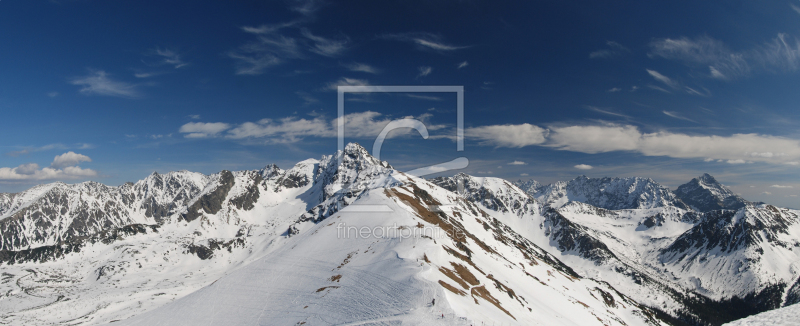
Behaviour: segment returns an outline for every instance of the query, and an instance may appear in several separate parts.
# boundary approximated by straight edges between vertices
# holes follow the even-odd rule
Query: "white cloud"
[[[654,70],[646,69],[647,73],[657,80],[672,88],[678,88],[678,84],[674,81],[666,76],[665,76]]]
[[[432,71],[432,67],[428,66],[422,66],[417,69],[419,69],[419,73],[417,76],[418,78],[428,76]]]
[[[97,71],[87,76],[76,78],[70,81],[71,84],[81,86],[80,92],[84,94],[125,97],[131,98],[140,96],[136,85],[110,79],[105,71]]]
[[[636,127],[632,126],[604,125],[597,126],[579,126],[557,127],[551,129],[548,146],[563,150],[590,153],[595,153],[615,151],[631,151],[635,150],[639,147],[641,135]]]
[[[89,177],[93,177],[99,175],[96,171],[89,169],[83,169],[75,165],[84,162],[92,162],[89,157],[81,154],[77,154],[73,152],[69,152],[56,156],[50,167],[41,168],[37,163],[31,163],[23,164],[14,168],[4,167],[0,168],[0,181],[33,181],[82,178]]]
[[[380,73],[380,70],[367,64],[354,62],[355,63],[347,64],[343,64],[344,67],[351,71],[359,72],[363,72],[367,73],[376,74]]]
[[[200,119],[200,115],[194,114],[193,115],[189,115],[187,116],[191,119],[196,120]]]
[[[58,169],[70,166],[74,166],[79,164],[83,162],[91,162],[91,160],[88,156],[76,153],[69,151],[69,152],[56,156],[53,161],[51,167]]]
[[[527,173],[522,173],[519,175],[524,177],[525,176],[529,176],[529,174]]]
[[[40,166],[36,163],[26,163],[28,164],[23,164],[19,166],[15,169],[15,172],[22,175],[32,175],[36,173],[40,168]]]
[[[743,164],[748,163],[748,162],[742,159],[730,159],[732,160],[728,160],[727,163],[732,164]]]
[[[735,134],[730,136],[702,135],[690,135],[663,131],[652,133],[641,133],[636,126],[626,125],[606,124],[602,125],[555,127],[551,128],[547,142],[542,142],[544,146],[552,147],[557,149],[587,153],[596,153],[618,151],[633,151],[648,156],[665,156],[677,158],[689,158],[726,160],[730,163],[744,163],[755,161],[778,163],[786,163],[800,159],[800,141],[782,137],[753,134]],[[772,157],[752,156],[751,153],[766,153],[764,152],[776,153]]]
[[[507,164],[509,165],[527,165],[527,163],[521,161],[516,160],[514,161]]]
[[[764,192],[761,194],[768,195],[772,195],[772,193],[770,192],[764,191],[766,192]]]
[[[307,119],[295,117],[287,117],[275,120],[266,118],[256,122],[246,122],[232,128],[228,124],[217,125],[210,123],[190,123],[181,127],[180,132],[185,133],[187,138],[202,138],[220,136],[230,139],[246,139],[251,138],[266,139],[268,143],[292,143],[300,141],[305,137],[320,137],[333,138],[338,136],[338,126],[339,118],[328,120],[318,116],[312,119]],[[348,114],[344,116],[345,136],[360,138],[377,136],[387,124],[394,120],[379,113],[370,111]],[[418,135],[417,131],[407,128],[391,131],[387,138],[413,134]],[[444,128],[445,126],[426,123],[426,127],[430,131]],[[431,116],[427,113],[416,117],[407,117],[427,122]],[[201,135],[194,136],[197,132]],[[225,134],[220,133],[227,130]]]
[[[615,87],[613,88],[608,90],[608,92],[618,92],[622,90],[622,89]]]
[[[593,168],[593,166],[585,164],[578,164],[580,165],[575,165],[574,168],[581,170],[589,170]]]
[[[504,147],[519,148],[527,146],[540,144],[544,142],[547,130],[534,125],[525,123],[518,125],[498,125],[467,128],[464,132],[465,137],[478,140],[481,145],[492,145],[498,147]]]
[[[201,138],[216,137],[220,133],[231,128],[230,124],[218,122],[215,123],[191,122],[187,123],[180,127],[179,132],[186,134],[184,137],[189,138]]]
[[[789,188],[793,188],[793,186],[781,185],[772,185],[769,187],[774,188],[785,189]]]
[[[328,83],[324,88],[328,90],[337,91],[338,86],[368,86],[370,85],[367,80],[351,78],[343,77],[338,80],[333,82]]]
[[[468,62],[466,61],[464,61],[462,62],[457,65],[457,69],[461,69],[467,66],[468,66]]]

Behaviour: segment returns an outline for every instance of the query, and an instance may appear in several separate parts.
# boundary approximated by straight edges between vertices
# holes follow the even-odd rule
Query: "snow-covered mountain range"
[[[590,324],[606,325],[719,324],[800,301],[800,211],[746,201],[705,173],[673,191],[648,178],[580,178],[551,184],[475,177],[463,174],[426,180],[397,171],[388,163],[377,160],[358,144],[348,144],[343,152],[304,161],[285,171],[272,164],[258,171],[224,171],[210,176],[186,171],[150,175],[142,181],[112,187],[96,183],[40,185],[18,194],[0,194],[0,323],[34,325],[92,325],[113,322],[117,325],[267,324],[271,325],[384,324],[467,325],[488,322],[525,325]]]

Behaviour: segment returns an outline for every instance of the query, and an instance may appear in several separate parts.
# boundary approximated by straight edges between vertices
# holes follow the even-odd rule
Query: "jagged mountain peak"
[[[703,173],[702,175],[697,178],[700,181],[707,184],[718,184],[717,180],[714,177],[707,173]]]
[[[285,171],[273,163],[266,166],[262,169],[259,172],[264,179],[272,179],[282,175],[286,172]]]
[[[707,173],[698,177],[694,178],[689,182],[678,187],[675,192],[676,196],[689,205],[699,211],[704,212],[721,209],[731,209],[736,210],[746,206],[749,202],[744,199],[719,182],[712,176]]]
[[[546,204],[556,207],[563,205],[570,201],[580,201],[601,208],[616,210],[621,209],[655,208],[655,207],[674,206],[682,208],[687,208],[669,189],[650,178],[632,177],[619,178],[615,177],[592,178],[583,175],[567,182],[562,181],[532,189],[525,189],[529,193]]]

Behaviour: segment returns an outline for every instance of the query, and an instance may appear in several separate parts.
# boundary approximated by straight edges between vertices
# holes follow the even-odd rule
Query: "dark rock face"
[[[678,187],[674,194],[687,204],[702,212],[706,212],[714,210],[724,209],[737,210],[744,207],[748,202],[717,181],[710,174],[704,174],[701,176],[693,179],[689,182]]]
[[[207,245],[200,245],[192,244],[187,247],[188,252],[192,254],[197,255],[201,260],[205,260],[209,259],[213,257],[215,251],[220,250],[227,250],[232,253],[233,248],[237,248],[244,247],[246,239],[242,238],[236,238],[228,241],[218,241],[213,239],[209,239]]]
[[[787,292],[786,301],[783,306],[788,306],[794,304],[800,303],[800,278],[797,278],[791,286]]]
[[[309,180],[307,175],[303,174],[288,174],[283,177],[279,180],[278,184],[286,188],[298,188],[303,187],[309,184],[310,180]]]
[[[10,264],[30,262],[45,262],[54,260],[62,257],[67,254],[74,252],[80,252],[81,249],[88,244],[102,242],[100,243],[109,244],[129,236],[151,232],[158,232],[158,225],[153,225],[131,224],[123,227],[107,229],[89,236],[74,237],[68,240],[52,245],[23,250],[0,250],[0,264]]]
[[[703,213],[700,222],[691,229],[680,236],[669,246],[663,250],[660,255],[663,259],[686,256],[687,252],[695,250],[706,250],[718,249],[723,253],[728,253],[750,247],[758,246],[763,243],[787,247],[792,244],[782,242],[778,238],[778,234],[787,234],[789,226],[797,222],[797,216],[786,210],[782,210],[770,205],[758,206],[749,205],[736,211],[730,210],[720,210]]]
[[[182,215],[183,219],[190,222],[203,215],[203,211],[209,214],[216,214],[222,207],[222,205],[235,181],[233,174],[229,171],[225,170],[220,173],[219,185],[215,190],[202,196],[189,207],[187,213]]]
[[[547,208],[543,213],[546,219],[544,224],[545,234],[549,236],[552,242],[556,242],[560,251],[573,251],[582,257],[593,261],[597,264],[601,264],[610,259],[618,259],[614,253],[601,241],[589,234],[585,227],[572,222],[557,211],[551,208]]]
[[[231,199],[229,202],[239,209],[243,209],[247,211],[251,210],[255,207],[255,203],[258,199],[260,195],[259,186],[263,180],[261,175],[256,174],[253,178],[252,183],[247,187],[245,192],[236,197]]]

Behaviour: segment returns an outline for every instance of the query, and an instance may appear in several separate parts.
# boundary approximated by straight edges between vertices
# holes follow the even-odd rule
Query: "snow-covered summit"
[[[583,175],[567,182],[560,181],[549,185],[536,188],[532,195],[546,204],[558,207],[563,205],[570,201],[577,201],[587,203],[600,208],[617,210],[622,209],[640,209],[670,206],[681,207],[686,207],[669,189],[649,178],[632,177],[624,178],[590,178]]]

